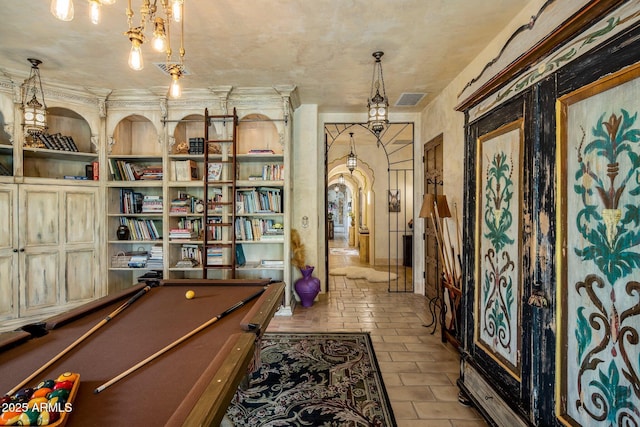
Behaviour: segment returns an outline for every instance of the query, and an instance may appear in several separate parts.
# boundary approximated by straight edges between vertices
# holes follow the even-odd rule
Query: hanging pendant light
[[[351,174],[352,174],[354,169],[356,169],[357,165],[357,157],[355,151],[355,142],[353,138],[353,132],[350,132],[350,152],[348,156],[347,157],[346,165]]]
[[[340,185],[345,183],[345,179],[343,174],[341,174],[340,173],[338,181]]]
[[[22,100],[23,118],[23,124],[25,135],[32,137],[42,133],[47,129],[46,120],[46,106],[41,82],[40,73],[38,68],[42,61],[32,58],[27,59],[31,64],[31,68],[29,77],[25,82]],[[41,102],[37,99],[38,91],[41,96]]]
[[[375,58],[371,88],[367,106],[368,110],[368,127],[378,137],[388,123],[388,108],[389,104],[385,88],[382,69],[381,58],[384,54],[382,51],[376,51],[371,55]]]

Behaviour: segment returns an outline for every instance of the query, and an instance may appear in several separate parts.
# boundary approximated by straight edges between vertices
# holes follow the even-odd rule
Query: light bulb
[[[164,20],[159,17],[155,19],[153,36],[152,45],[153,49],[159,52],[164,52],[166,48],[166,36],[164,26]]]
[[[92,23],[94,24],[98,24],[100,20],[100,8],[101,4],[99,0],[91,0],[89,1],[90,5],[90,18]]]
[[[181,5],[182,7],[183,0],[173,0],[172,3],[172,12],[174,19],[175,22],[180,22],[182,18],[182,10]]]
[[[141,70],[144,68],[142,52],[140,43],[136,39],[132,40],[132,45],[128,61],[130,68],[137,71]]]
[[[181,95],[181,89],[179,81],[179,77],[176,75],[172,77],[172,81],[170,87],[170,96],[173,98],[179,98]]]
[[[72,0],[52,0],[50,10],[53,15],[58,19],[64,21],[69,21],[73,19],[74,15],[74,8]]]
[[[153,49],[157,51],[158,52],[164,52],[165,50],[165,40],[166,40],[164,35],[155,35],[152,42]]]

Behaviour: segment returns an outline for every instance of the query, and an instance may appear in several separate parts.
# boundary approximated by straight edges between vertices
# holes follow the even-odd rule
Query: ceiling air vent
[[[176,62],[170,63],[163,62],[159,62],[157,63],[153,63],[162,73],[168,76],[170,76],[168,69],[170,65],[177,64]],[[187,68],[183,65],[183,75],[190,75],[190,73]]]
[[[424,97],[427,93],[402,93],[394,106],[416,106]]]

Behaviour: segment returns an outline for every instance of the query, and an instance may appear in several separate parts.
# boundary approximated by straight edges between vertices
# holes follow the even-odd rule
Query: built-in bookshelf
[[[26,136],[22,150],[23,158],[23,176],[28,177],[53,178],[79,180],[98,180],[99,174],[97,147],[93,146],[91,139],[91,129],[89,123],[78,113],[70,109],[59,107],[49,107],[47,111],[47,130],[39,135]],[[0,153],[0,163],[3,163],[2,158]]]
[[[115,127],[113,134],[113,142],[107,157],[107,210],[107,238],[109,261],[109,288],[113,290],[127,287],[134,283],[141,276],[155,271],[155,276],[163,277],[165,266],[164,242],[165,232],[164,222],[167,203],[164,199],[164,184],[165,178],[162,146],[159,142],[156,130],[152,123],[145,117],[134,115],[123,118]]]
[[[236,153],[238,118],[235,109],[231,115],[211,115],[205,109],[204,128],[204,198],[206,205],[204,212],[204,219],[205,229],[203,247],[203,278],[235,278],[237,259],[234,226],[236,212],[235,193],[237,172],[236,167]]]
[[[110,280],[125,286],[135,282],[140,275],[157,267],[166,278],[265,278],[284,280],[286,267],[287,220],[285,186],[287,170],[284,150],[274,124],[260,115],[245,136],[241,134],[242,124],[236,114],[210,115],[206,110],[204,115],[192,114],[178,120],[168,145],[159,144],[155,127],[145,117],[127,116],[115,127],[113,141],[106,159],[108,198],[108,234],[109,256],[144,252],[150,262],[154,249],[162,263],[161,270],[157,261],[109,268]],[[153,212],[131,211],[131,206],[139,206],[141,199],[156,200],[163,197],[160,209]],[[127,225],[130,231],[128,240],[118,240],[116,232],[119,225]],[[148,232],[157,229],[158,235]]]

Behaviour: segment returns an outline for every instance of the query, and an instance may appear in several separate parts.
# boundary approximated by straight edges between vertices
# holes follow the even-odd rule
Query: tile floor
[[[461,406],[457,401],[458,389],[455,384],[459,370],[459,356],[451,345],[442,343],[439,330],[434,334],[422,325],[431,321],[427,298],[413,293],[388,293],[388,283],[371,283],[361,279],[353,280],[340,276],[329,276],[331,293],[325,294],[311,307],[307,308],[298,305],[292,317],[277,316],[273,319],[267,331],[311,332],[340,331],[367,331],[371,334],[376,354],[391,403],[399,427],[466,427],[487,426],[480,415],[474,409]],[[330,255],[330,267],[340,267],[350,265],[360,265],[358,256]],[[348,247],[344,235],[336,234],[334,240],[330,241],[330,247]]]

